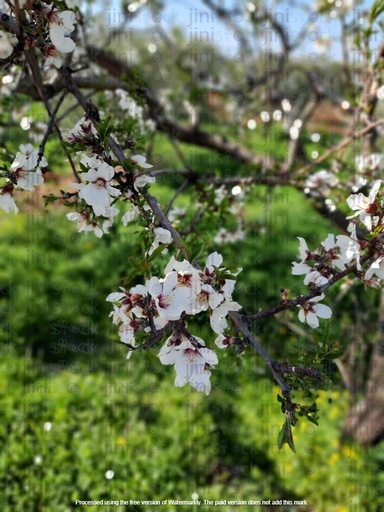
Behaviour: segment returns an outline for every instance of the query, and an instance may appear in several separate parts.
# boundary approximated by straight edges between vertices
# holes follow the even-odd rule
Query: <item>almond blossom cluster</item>
[[[59,10],[53,3],[37,2],[28,2],[22,0],[18,2],[18,8],[23,10],[24,23],[27,28],[26,36],[22,40],[18,34],[16,22],[12,19],[12,33],[0,31],[0,59],[11,58],[13,53],[16,56],[20,51],[20,46],[26,49],[31,48],[38,48],[43,56],[44,60],[43,68],[46,70],[52,67],[60,68],[63,63],[62,56],[74,51],[76,47],[76,43],[73,39],[73,35],[77,21],[75,12],[71,10]],[[4,6],[5,16],[11,16],[14,12],[10,3]],[[78,7],[78,0],[70,0],[65,3],[73,8]],[[64,5],[60,1],[60,6]]]
[[[360,253],[361,247],[358,240],[344,235],[335,236],[330,233],[327,238],[321,242],[321,246],[318,250],[311,252],[308,248],[307,244],[304,238],[298,237],[300,242],[299,249],[301,260],[300,262],[293,262],[292,275],[304,275],[304,279],[303,283],[312,291],[326,284],[338,271],[342,271],[346,269],[346,265],[356,260],[357,268],[360,268]],[[332,313],[331,309],[327,306],[317,303],[324,298],[324,293],[311,299],[304,304],[300,305],[299,318],[300,322],[307,322],[310,327],[315,328],[319,326],[318,318],[327,319],[331,317]]]
[[[215,203],[219,205],[227,198],[229,205],[226,209],[226,212],[230,213],[236,224],[236,228],[231,230],[221,227],[213,239],[215,243],[221,244],[224,243],[237,243],[244,239],[245,235],[244,228],[244,215],[243,217],[244,201],[245,195],[241,186],[236,184],[231,190],[231,194],[230,195],[224,186],[221,187],[215,191]]]
[[[347,203],[350,208],[356,212],[346,219],[352,219],[357,217],[360,221],[370,232],[380,224],[382,219],[380,214],[383,207],[381,200],[376,203],[376,197],[381,185],[381,180],[375,180],[373,183],[368,197],[361,193],[350,195],[347,199]]]
[[[99,238],[108,232],[120,210],[116,206],[116,201],[120,198],[129,199],[147,185],[155,182],[155,178],[139,171],[143,169],[148,169],[153,167],[144,156],[138,154],[129,157],[132,166],[131,177],[132,187],[127,186],[124,168],[120,165],[114,167],[108,163],[113,161],[115,155],[111,152],[107,157],[95,156],[92,151],[93,147],[101,145],[96,128],[88,116],[84,114],[67,136],[67,141],[73,144],[80,144],[86,151],[86,155],[80,159],[80,182],[71,184],[71,187],[78,190],[78,198],[82,200],[76,212],[67,213],[67,218],[71,221],[77,222],[77,228],[79,232],[92,232]],[[134,219],[141,212],[135,204],[131,204],[131,208],[122,216],[122,221],[125,226]],[[161,243],[166,243],[160,237],[159,242],[155,241],[149,254]],[[172,241],[166,236],[168,243]],[[124,187],[121,186],[123,180]]]
[[[230,311],[237,311],[242,307],[231,299],[235,282],[228,270],[221,266],[224,258],[216,252],[208,256],[204,268],[200,270],[186,260],[178,261],[172,256],[164,271],[164,277],[160,279],[154,275],[143,285],[137,285],[128,290],[122,288],[120,292],[111,293],[106,300],[112,302],[114,309],[111,313],[113,323],[119,327],[119,335],[121,342],[129,346],[128,358],[136,344],[136,336],[139,331],[155,334],[172,322],[173,333],[166,341],[159,354],[160,361],[164,364],[173,364],[176,374],[175,386],[182,386],[188,382],[199,391],[204,391],[208,394],[210,390],[209,371],[217,362],[217,358],[211,349],[207,348],[204,341],[188,333],[184,326],[188,315],[195,315],[209,310],[211,329],[220,336],[228,326],[227,316]]]
[[[39,155],[39,151],[33,148],[32,144],[21,144],[9,170],[7,170],[3,173],[6,183],[0,190],[0,208],[9,214],[12,210],[17,214],[19,210],[13,198],[14,189],[30,191],[34,191],[36,186],[40,185],[45,181],[40,167],[45,167],[49,164],[44,157]]]
[[[133,194],[131,190],[122,193],[116,180],[116,174],[123,168],[119,167],[114,168],[104,161],[94,156],[92,157],[85,156],[79,162],[89,170],[80,174],[85,179],[87,183],[74,183],[70,186],[78,190],[78,197],[83,200],[78,208],[79,211],[69,213],[65,216],[71,221],[77,222],[77,232],[92,232],[99,238],[108,232],[120,211],[116,206],[116,202],[119,198],[130,199]],[[160,244],[168,245],[171,241],[170,232],[161,228],[154,228],[155,239],[151,248],[147,254],[151,254]],[[138,192],[148,184],[155,181],[154,177],[133,171],[133,189]],[[140,210],[135,204],[131,204],[130,209],[122,216],[122,221],[125,226],[140,215]],[[140,155],[135,155],[131,158],[133,165],[142,166],[137,160],[143,159],[145,164],[145,158]],[[145,212],[151,209],[147,206],[142,206]],[[152,167],[149,163],[144,165]]]
[[[347,218],[352,219],[358,219],[365,227],[369,232],[376,235],[372,240],[373,259],[370,263],[370,267],[366,270],[363,278],[366,284],[375,288],[380,288],[380,280],[384,279],[384,250],[382,232],[384,221],[384,201],[380,189],[382,182],[380,179],[373,182],[368,198],[361,193],[352,195],[346,200],[351,209],[355,211],[354,215]],[[352,224],[353,229],[355,229],[356,224]]]
[[[309,250],[305,239],[298,237],[300,242],[299,251],[301,262],[292,262],[292,275],[304,275],[304,284],[308,286],[311,291],[320,290],[333,277],[339,272],[346,270],[348,264],[354,261],[360,276],[366,284],[372,287],[379,287],[379,280],[384,278],[384,250],[381,233],[383,225],[384,213],[384,203],[379,192],[381,185],[381,180],[375,180],[367,197],[363,193],[351,194],[347,199],[347,204],[355,213],[346,218],[351,221],[348,227],[351,236],[341,235],[335,237],[332,233],[321,243],[321,247],[315,251]],[[299,305],[299,319],[314,328],[319,326],[319,318],[331,318],[332,312],[329,307],[318,303],[325,297],[322,293],[303,304]],[[371,242],[361,241],[357,238],[356,232],[358,220],[363,224],[368,233],[374,233]],[[370,263],[369,269],[362,270],[361,259],[364,254]]]
[[[72,184],[72,188],[77,188],[79,192],[78,196],[91,206],[96,216],[104,216],[108,218],[109,210],[115,197],[121,196],[121,191],[114,187],[111,183],[115,174],[114,168],[105,162],[95,157],[84,157],[80,162],[90,169],[81,176],[89,183],[77,183]]]
[[[85,205],[81,207],[81,211],[67,214],[67,218],[72,221],[77,221],[78,231],[93,231],[97,237],[101,237],[103,233],[107,233],[112,224],[114,219],[120,210],[112,205],[113,201],[121,195],[121,191],[112,185],[115,174],[114,168],[105,162],[95,156],[91,157],[86,156],[79,162],[87,171],[80,174],[88,183],[74,183],[70,185],[78,190],[78,197],[84,200]]]
[[[155,130],[156,126],[153,120],[149,119],[146,119],[145,114],[143,107],[139,106],[131,96],[125,91],[121,89],[117,89],[114,92],[118,99],[118,103],[120,108],[125,111],[127,116],[131,119],[135,119],[141,132],[143,133],[152,132]]]

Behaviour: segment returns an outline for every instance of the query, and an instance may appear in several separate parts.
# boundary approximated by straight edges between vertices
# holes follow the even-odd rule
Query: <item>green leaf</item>
[[[278,435],[278,448],[280,449],[287,443],[291,450],[295,453],[296,453],[292,433],[291,423],[288,417],[287,417],[283,425],[283,426]]]
[[[379,15],[383,13],[384,9],[384,0],[377,0],[373,5],[371,9],[370,16],[370,22],[371,24],[377,19]]]
[[[382,233],[383,229],[381,225],[379,226],[377,226],[370,234],[366,235],[366,239],[368,240],[372,240],[373,239],[381,233]]]
[[[151,334],[150,332],[138,331],[135,335],[135,339],[138,345],[144,344],[147,341],[151,338]]]
[[[51,193],[52,194],[46,195],[44,195],[43,198],[45,202],[45,206],[46,206],[50,203],[55,201],[59,199],[58,197]]]
[[[317,426],[318,426],[318,421],[313,417],[309,415],[306,416],[308,420]]]
[[[97,127],[97,132],[99,136],[100,140],[104,142],[104,144],[108,143],[108,138],[112,131],[112,128],[113,127],[109,126],[111,119],[110,115],[108,118],[103,121],[100,122]]]
[[[123,285],[126,286],[137,276],[137,272],[136,270],[132,270],[123,280]]]
[[[188,245],[186,245],[184,241],[183,243],[184,247],[188,254],[188,261],[192,262],[196,260],[201,253],[206,250],[207,246],[207,241],[200,236],[199,237],[195,235],[191,237],[190,237],[188,241]]]
[[[80,160],[79,165],[79,166],[81,170],[81,172],[88,172],[89,170],[88,166],[84,165]]]
[[[141,261],[136,258],[132,256],[133,257],[129,257],[128,261],[130,266],[137,271],[140,271],[141,269],[141,267],[142,261]]]
[[[163,245],[159,245],[151,254],[147,259],[148,263],[149,263],[157,259],[166,248],[166,246],[162,244]]]

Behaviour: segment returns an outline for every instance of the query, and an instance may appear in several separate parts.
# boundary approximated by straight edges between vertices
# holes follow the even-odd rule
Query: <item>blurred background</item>
[[[21,211],[16,215],[0,212],[0,341],[1,451],[0,456],[1,506],[4,511],[55,511],[86,510],[74,500],[228,500],[221,510],[238,511],[255,510],[247,501],[272,500],[259,510],[338,512],[384,510],[384,452],[380,432],[384,406],[381,396],[373,395],[366,416],[358,416],[354,408],[367,393],[367,382],[380,390],[382,375],[372,380],[372,359],[377,349],[380,293],[357,284],[329,290],[328,301],[335,313],[314,332],[298,323],[296,310],[253,325],[255,334],[273,357],[296,364],[316,366],[324,377],[322,384],[291,381],[295,401],[319,406],[319,425],[301,419],[293,430],[296,452],[276,444],[284,420],[277,397],[279,391],[263,361],[248,346],[241,355],[229,350],[218,352],[219,363],[211,375],[212,391],[208,397],[189,387],[174,388],[174,369],[160,364],[155,350],[135,352],[129,360],[108,315],[112,309],[105,296],[119,289],[141,251],[138,225],[115,224],[100,240],[91,233],[80,233],[64,216],[69,210],[55,202],[45,209],[43,195],[70,189],[69,168],[54,137],[45,146],[49,167],[43,187],[30,194],[14,195]],[[291,262],[298,258],[298,235],[314,250],[329,233],[342,234],[342,226],[331,214],[346,198],[343,180],[352,191],[364,186],[381,168],[381,161],[373,169],[357,164],[364,145],[362,141],[310,168],[291,186],[268,180],[286,164],[292,170],[309,164],[348,135],[357,99],[364,87],[364,70],[368,64],[354,44],[368,20],[367,3],[353,4],[340,0],[314,4],[291,2],[187,2],[136,1],[83,3],[84,19],[93,21],[78,39],[101,49],[84,73],[89,98],[116,122],[116,131],[136,153],[145,153],[159,175],[151,190],[162,205],[171,204],[174,225],[182,231],[192,224],[191,236],[204,244],[201,263],[210,252],[219,251],[230,268],[243,267],[236,288],[236,299],[248,314],[279,304],[281,289],[290,290],[293,297],[306,291],[301,279],[291,275]],[[5,97],[0,117],[2,143],[16,152],[20,143],[40,143],[47,119],[42,106],[20,95]],[[122,62],[121,81],[149,89],[163,111],[158,117],[137,91],[109,87],[103,51]],[[71,129],[84,113],[67,101],[61,121],[65,131]],[[191,330],[212,346],[215,337],[207,320],[191,322]],[[141,505],[104,505],[103,510],[156,511],[164,507]],[[378,23],[370,53],[373,62],[381,43]],[[193,173],[198,186],[181,188],[185,173]],[[165,511],[191,511],[199,507],[167,504]],[[163,254],[152,267],[162,273],[169,257]],[[272,504],[277,500],[306,501],[306,506]],[[1,71],[3,86],[9,82],[10,71]],[[349,428],[351,418],[367,429]],[[73,59],[81,65],[84,56],[80,51]],[[247,502],[241,505],[228,505],[229,500]],[[138,274],[132,284],[144,282]],[[212,207],[201,207],[205,199]]]

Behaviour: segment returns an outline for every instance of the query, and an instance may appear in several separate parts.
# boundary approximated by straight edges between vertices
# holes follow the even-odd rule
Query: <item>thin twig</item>
[[[64,89],[50,118],[46,131],[42,140],[39,146],[37,166],[38,167],[40,163],[42,158],[43,158],[45,146],[52,131],[54,126],[55,120],[56,115],[65,97],[68,93],[69,92],[65,89]]]
[[[75,97],[93,123],[97,126],[100,121],[99,111],[95,105],[88,102],[77,86],[72,76],[70,68],[62,68],[62,75],[67,85],[68,89]],[[157,201],[149,192],[144,192],[143,195],[151,209],[163,228],[171,232],[172,238],[184,257],[188,259],[188,255],[179,233],[172,225],[161,210]],[[119,145],[113,137],[109,134],[108,141],[109,145],[113,151],[120,164],[124,167],[127,159]]]
[[[275,367],[276,363],[266,351],[257,341],[249,329],[242,316],[236,312],[229,312],[229,315],[237,327],[242,333],[246,342],[252,346],[255,350],[264,360],[268,365],[274,378],[281,388],[283,397],[286,400],[287,408],[290,412],[294,412],[295,406],[292,402],[291,395],[291,391],[281,372]]]
[[[31,47],[24,50],[24,51],[28,65],[31,71],[34,85],[38,93],[40,99],[44,105],[47,112],[52,122],[52,124],[56,132],[70,164],[73,172],[78,181],[79,180],[74,163],[67,147],[65,146],[61,131],[55,120],[50,106],[46,96],[46,87],[43,83],[42,77],[40,71],[38,60],[36,55],[35,48]],[[23,35],[21,28],[26,21],[25,13],[20,7],[17,0],[15,2],[15,9],[19,32],[19,38],[20,42],[23,42]]]
[[[325,161],[332,155],[340,151],[349,145],[353,141],[362,137],[370,132],[370,131],[375,129],[375,128],[384,124],[384,119],[375,122],[370,124],[363,129],[347,137],[340,143],[336,146],[334,146],[327,151],[325,153],[309,164],[296,171],[296,172],[290,175],[291,180],[296,177],[301,175],[306,174],[315,167],[321,163]]]

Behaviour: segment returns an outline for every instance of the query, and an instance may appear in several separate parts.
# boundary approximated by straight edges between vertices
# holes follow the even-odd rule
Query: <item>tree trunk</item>
[[[384,438],[384,290],[381,294],[378,327],[378,331],[373,346],[371,357],[369,364],[368,379],[365,387],[363,401],[351,406],[343,427],[343,437],[348,437],[353,439],[363,445],[372,445],[377,443]]]

